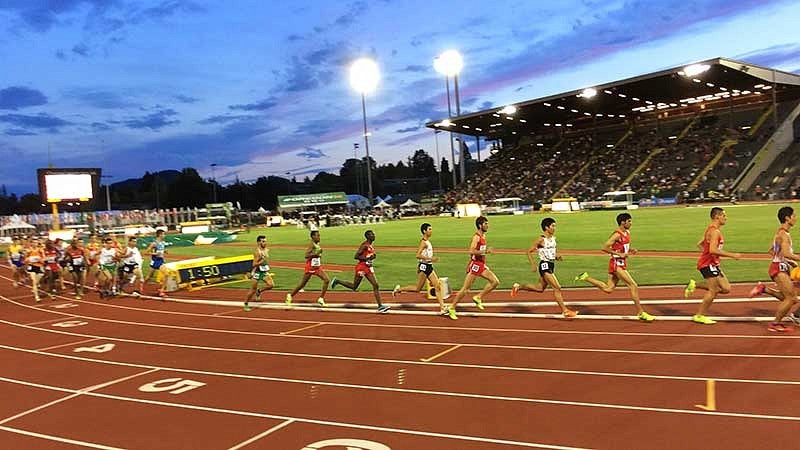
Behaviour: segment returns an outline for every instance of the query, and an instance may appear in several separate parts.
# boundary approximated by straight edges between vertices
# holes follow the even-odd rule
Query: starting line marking
[[[118,447],[114,447],[82,441],[65,438],[51,435],[33,432],[4,426],[0,426],[0,430],[6,431],[12,433],[24,435],[43,439],[81,446],[104,450],[125,450]]]
[[[295,421],[295,419],[288,419],[283,422],[263,432],[256,435],[249,439],[229,448],[228,450],[237,450],[250,444],[278,430],[287,426]]]

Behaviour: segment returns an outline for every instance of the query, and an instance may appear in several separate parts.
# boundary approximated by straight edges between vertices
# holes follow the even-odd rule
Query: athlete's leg
[[[788,274],[784,272],[780,272],[773,278],[781,291],[783,298],[776,312],[775,323],[779,323],[789,312],[794,304],[797,302],[797,298],[792,281]]]
[[[300,290],[304,288],[310,279],[311,275],[310,273],[304,273],[304,274],[300,282],[288,296],[292,297],[297,294]]]
[[[493,290],[498,286],[500,282],[498,278],[491,270],[487,268],[480,276],[488,281],[488,282],[477,296],[477,297],[481,299],[487,294]]]
[[[354,276],[353,282],[349,282],[342,280],[337,280],[337,284],[344,286],[349,289],[353,291],[357,290],[363,278],[363,275],[356,273]]]
[[[575,312],[566,307],[563,298],[561,286],[556,276],[552,273],[548,272],[544,272],[542,276],[544,281],[548,285],[553,289],[554,297],[555,300],[562,311],[562,314],[570,317],[575,315]]]
[[[411,285],[396,287],[394,292],[398,293],[405,292],[412,292],[419,293],[422,289],[425,282],[427,278],[424,272],[418,272],[418,279],[416,285]]]
[[[372,286],[375,299],[378,306],[381,307],[382,305],[380,293],[379,289],[379,285],[374,273],[369,272],[364,276]]]
[[[451,303],[450,308],[454,309],[458,303],[470,290],[476,278],[476,276],[470,272],[466,274],[462,288],[458,292]]]

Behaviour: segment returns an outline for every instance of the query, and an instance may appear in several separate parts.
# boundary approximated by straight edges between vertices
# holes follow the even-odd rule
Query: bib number
[[[321,265],[321,258],[317,257],[313,257],[315,258],[311,258],[311,267],[320,267]]]

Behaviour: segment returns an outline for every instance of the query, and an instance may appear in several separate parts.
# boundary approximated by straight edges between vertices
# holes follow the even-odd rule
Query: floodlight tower
[[[447,50],[434,59],[434,69],[441,74],[445,75],[448,110],[448,117],[452,118],[449,82],[449,78],[453,76],[454,82],[456,116],[460,116],[460,102],[458,84],[458,75],[463,68],[463,59],[460,53],[455,50]],[[463,153],[463,149],[460,149],[460,172],[461,180],[463,183],[465,176],[465,161]],[[455,156],[452,131],[450,134],[451,156],[453,164],[455,165]],[[453,186],[457,183],[456,178],[455,167],[453,167]]]
[[[368,198],[371,206],[373,202],[373,188],[371,176],[371,164],[368,141],[369,132],[367,128],[365,98],[366,94],[373,92],[375,90],[380,79],[380,74],[378,66],[372,59],[366,58],[360,58],[351,64],[349,73],[350,77],[350,85],[355,91],[361,94],[364,136],[364,140],[367,163]]]

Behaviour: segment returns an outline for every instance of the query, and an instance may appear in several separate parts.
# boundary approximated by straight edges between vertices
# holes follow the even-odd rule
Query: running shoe
[[[792,328],[779,323],[778,323],[773,322],[768,325],[768,331],[773,332],[777,332],[781,333],[790,332],[792,331]]]
[[[749,292],[749,297],[752,298],[759,295],[764,293],[766,288],[764,284],[763,283],[759,281],[755,287]]]
[[[39,296],[35,296],[35,300],[37,303],[41,301],[40,297]]]
[[[516,297],[518,295],[520,286],[519,283],[514,283],[512,286],[511,294],[510,294],[512,298]]]
[[[447,311],[448,313],[449,318],[453,320],[458,320],[458,318],[456,312],[455,307],[451,306],[449,306]]]
[[[582,273],[576,276],[574,280],[577,281],[585,281],[589,276],[588,272],[582,272]]]
[[[159,290],[158,295],[158,296],[163,298],[166,297],[166,293],[162,290]]]
[[[338,283],[338,281],[337,277],[333,277],[331,281],[330,287],[331,289],[335,288]]]
[[[448,316],[449,314],[449,308],[446,306],[442,306],[440,309],[440,311],[439,315],[444,316]]]
[[[317,303],[322,307],[326,307],[327,305],[323,297],[319,297],[317,300]]]
[[[289,293],[287,293],[285,299],[285,303],[287,306],[291,306],[292,302],[292,295]]]
[[[692,317],[692,321],[696,323],[707,325],[711,325],[716,323],[717,322],[713,320],[704,315],[695,315]]]
[[[642,311],[642,312],[638,314],[638,319],[642,321],[649,322],[655,321],[655,317],[648,313],[644,311]]]
[[[257,288],[255,298],[256,301],[261,301],[261,292],[262,292],[260,288]]]
[[[245,312],[248,312],[252,310],[252,309],[247,302],[245,302],[243,308]]]
[[[380,305],[378,308],[378,313],[388,313],[389,309],[390,311],[390,306],[388,305]]]
[[[685,289],[684,290],[684,298],[689,298],[690,295],[695,291],[696,287],[696,282],[694,279],[690,279]]]
[[[566,318],[572,318],[576,317],[579,313],[580,312],[568,309],[565,309],[562,313],[562,315]]]
[[[786,317],[796,325],[800,325],[800,316],[798,316],[797,312],[792,312],[794,313],[789,313]]]
[[[394,288],[392,292],[392,296],[395,297],[400,293],[401,286],[398,283]]]
[[[482,299],[477,295],[476,295],[471,298],[479,310],[484,310],[484,305],[483,307]]]
[[[135,297],[141,297],[142,293],[137,290],[134,290],[131,295]]]

